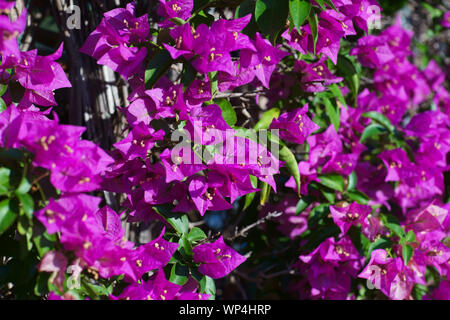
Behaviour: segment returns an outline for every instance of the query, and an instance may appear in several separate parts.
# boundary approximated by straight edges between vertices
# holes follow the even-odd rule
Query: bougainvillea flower
[[[259,191],[259,189],[253,187],[250,178],[249,174],[247,170],[224,165],[210,164],[209,169],[217,172],[224,176],[225,180],[224,185],[220,189],[221,193],[225,196],[230,198],[230,202],[233,203],[237,198],[253,192]]]
[[[67,266],[67,259],[64,254],[58,251],[48,251],[42,258],[39,265],[39,272],[48,272],[52,273],[51,277],[50,277],[49,281],[56,286],[62,291],[64,290],[63,286],[65,278],[65,274]]]
[[[310,146],[309,162],[314,166],[318,164],[323,164],[336,154],[342,153],[342,143],[339,135],[338,135],[334,126],[330,125],[326,131],[322,133],[309,136],[307,139],[307,141]]]
[[[444,280],[442,281],[441,281],[438,287],[432,292],[431,297],[434,300],[450,300],[450,281],[448,280]],[[425,296],[424,295],[423,300],[429,300],[431,296]],[[449,27],[450,29],[450,19],[447,27]],[[450,17],[450,13],[448,16]]]
[[[163,269],[159,269],[156,275],[155,275],[148,281],[143,284],[144,288],[147,293],[147,300],[172,300],[182,287],[166,280]]]
[[[132,266],[135,273],[138,279],[140,279],[144,273],[159,268],[166,266],[174,253],[177,249],[179,245],[175,243],[167,241],[162,238],[165,232],[164,228],[161,233],[157,238],[150,242],[146,244],[139,246],[132,254]]]
[[[206,145],[223,143],[224,137],[225,130],[230,130],[231,128],[225,121],[221,115],[222,112],[219,106],[215,104],[211,104],[204,107],[195,107],[185,116],[180,116],[180,118],[188,120],[184,129],[190,133],[190,138],[198,144]]]
[[[358,153],[343,154],[339,153],[334,155],[323,167],[321,173],[329,173],[333,172],[341,174],[347,176],[351,174],[354,170],[356,166],[357,161],[359,157]]]
[[[330,206],[330,210],[334,223],[340,228],[342,236],[347,233],[351,226],[356,226],[364,221],[367,216],[371,213],[372,209],[370,206],[365,205],[361,205],[355,202],[354,202],[349,205],[343,206]]]
[[[299,144],[303,144],[308,136],[312,133],[320,128],[320,127],[313,122],[306,114],[308,111],[308,104],[305,104],[303,107],[286,113],[282,114],[277,118],[273,119],[269,129],[279,129],[279,136],[284,140]]]
[[[7,109],[0,113],[0,147],[6,148],[17,147],[18,139],[21,132],[23,117],[22,113],[13,105],[10,105]]]
[[[234,61],[236,73],[232,74],[223,72],[218,72],[218,87],[221,92],[228,90],[232,90],[238,87],[242,86],[246,84],[252,83],[255,78],[254,68],[252,67],[244,68],[239,66],[239,61]]]
[[[191,15],[191,11],[193,10],[194,4],[194,0],[159,0],[159,5],[157,11],[158,16],[164,17],[164,20],[158,24],[163,28],[170,27],[176,25],[169,20],[172,18],[179,18],[184,20],[188,19]]]
[[[411,30],[407,30],[402,27],[401,19],[399,16],[396,20],[395,24],[384,30],[381,34],[386,36],[390,39],[388,42],[392,52],[395,54],[396,58],[403,58],[412,54],[410,46],[413,33]]]
[[[135,6],[133,2],[127,4],[126,8],[117,8],[110,11],[104,13],[105,20],[115,31],[119,35],[121,39],[131,43],[136,43],[145,41],[149,33],[148,15],[146,14],[140,17],[135,17]]]
[[[52,91],[60,88],[71,87],[71,84],[67,78],[61,66],[54,61],[61,57],[63,49],[63,44],[61,44],[58,50],[54,54],[44,57],[37,55],[37,49],[30,51],[21,53],[20,62],[15,65],[16,79],[24,88],[31,90],[37,95],[41,94],[45,97],[49,92],[52,96]],[[47,106],[50,104],[45,104],[44,100],[40,100],[41,105]],[[49,98],[53,101],[55,99]]]
[[[443,18],[442,25],[447,28],[450,28],[450,11],[446,11],[448,12],[445,12]]]
[[[145,172],[144,172],[143,176],[136,177],[135,183],[137,182],[141,184],[144,191],[144,198],[146,203],[153,204],[161,204],[166,202],[172,198],[167,192],[169,188],[169,184],[165,183],[166,179],[165,175],[166,171],[164,167],[161,163],[156,163],[153,165],[148,165]]]
[[[336,83],[343,81],[343,78],[334,76],[329,70],[325,63],[323,58],[319,62],[309,64],[302,60],[297,60],[294,65],[294,71],[299,73],[299,80],[301,84],[302,90],[306,92],[319,92],[327,90],[327,86]]]
[[[166,170],[166,182],[169,183],[173,181],[181,181],[188,177],[192,176],[198,172],[207,168],[205,165],[201,164],[201,161],[198,157],[193,151],[189,153],[190,157],[186,157],[183,152],[183,148],[177,155],[176,153],[176,149],[168,150],[170,149],[165,149],[160,155],[161,162]]]
[[[155,131],[152,127],[150,127],[141,122],[134,126],[129,133],[126,138],[113,145],[119,150],[120,150],[127,159],[131,160],[137,157],[146,158],[149,150],[153,148],[155,142],[159,140],[163,140],[166,133],[162,130]]]
[[[302,32],[301,36],[296,28],[291,29],[293,30],[286,29],[281,36],[288,41],[289,46],[303,54],[307,54],[306,50],[308,49],[308,36],[309,36],[306,32]]]
[[[175,47],[170,46],[164,43],[163,45],[167,50],[173,59],[176,59],[182,56],[188,59],[192,58],[194,55],[193,51],[194,49],[194,36],[192,33],[192,29],[190,24],[186,23],[179,26],[177,26],[170,31],[170,35],[175,42]]]
[[[192,66],[199,72],[204,74],[209,72],[220,71],[231,74],[235,74],[235,66],[232,61],[229,49],[224,42],[222,38],[218,37],[204,24],[198,26],[193,36],[194,40],[194,50],[196,57],[192,62]]]
[[[223,197],[219,189],[224,183],[225,177],[216,173],[211,172],[207,177],[201,176],[195,176],[190,179],[189,186],[189,193],[199,212],[203,216],[207,210],[211,210],[215,211],[232,209],[232,207]]]
[[[245,261],[247,259],[225,244],[222,235],[218,240],[213,243],[205,243],[193,248],[193,258],[195,263],[200,263],[198,270],[203,274],[209,276],[214,279],[225,277],[227,275]]]
[[[210,30],[214,33],[216,37],[221,37],[221,40],[224,44],[228,51],[233,51],[245,49],[256,51],[255,47],[247,35],[241,33],[242,30],[247,26],[251,19],[251,13],[243,17],[231,20],[220,19],[212,23]]]
[[[103,229],[106,237],[110,238],[113,242],[118,244],[123,242],[124,235],[125,231],[122,227],[122,223],[119,215],[113,210],[107,206],[106,206],[95,212],[94,217],[96,218],[97,222]]]
[[[408,217],[409,227],[413,229],[417,234],[430,232],[436,230],[445,230],[445,221],[449,214],[448,210],[443,207],[436,205],[434,200],[432,202],[423,207],[417,209],[412,211],[408,212]]]
[[[97,211],[101,199],[96,197],[81,194],[79,195],[61,197],[57,202],[52,197],[49,201],[48,205],[35,213],[38,220],[45,226],[48,233],[51,234],[55,233],[61,230],[62,226],[66,224],[71,217],[76,217],[81,218],[86,212],[91,213]]]
[[[404,289],[403,292],[396,292],[396,289],[399,289],[400,281],[398,276],[405,267],[401,258],[392,258],[388,257],[386,251],[383,249],[377,249],[372,251],[370,261],[364,269],[358,276],[371,282],[374,286],[376,288],[380,290],[386,295],[393,298],[402,299],[410,293],[405,294]],[[402,282],[406,284],[406,281]]]
[[[298,166],[301,178],[301,194],[306,195],[308,194],[308,187],[309,183],[313,181],[317,181],[318,182],[319,180],[317,176],[317,171],[316,169],[312,167],[310,163],[305,161],[300,161]],[[285,186],[293,189],[297,192],[297,185],[295,181],[294,177],[290,177],[288,181],[285,184]]]
[[[11,9],[15,6],[15,2],[11,0],[0,0],[0,10],[4,10],[2,11],[6,12]]]
[[[106,241],[102,237],[102,241],[98,240],[94,245],[102,245],[101,254],[94,262],[88,263],[91,265],[91,269],[95,270],[103,278],[110,278],[114,276],[124,275],[124,281],[129,282],[134,282],[139,279],[134,272],[131,254],[131,250]]]
[[[67,162],[68,158],[61,157],[57,163],[56,161],[56,167],[52,169],[52,173],[50,177],[52,184],[60,190],[70,192],[83,192],[92,191],[99,188],[101,185],[101,175],[109,164],[114,161],[104,151],[92,142],[83,140],[78,142],[77,147],[73,153],[73,157]]]
[[[404,150],[400,148],[395,149],[383,151],[379,156],[385,165],[387,169],[387,173],[385,181],[398,181],[406,176],[404,175],[411,170],[412,164],[408,157],[408,156]]]
[[[27,12],[24,8],[20,15],[15,21],[11,21],[8,15],[0,14],[0,34],[2,35],[0,38],[0,50],[2,57],[2,64],[0,67],[0,69],[5,69],[13,67],[19,60],[21,53],[19,49],[17,40],[17,36],[23,32],[26,26],[27,18]],[[14,5],[14,2],[4,2],[3,7],[5,8],[0,8],[0,10],[9,10],[12,6],[10,4]]]
[[[144,47],[141,48],[130,46],[134,43],[140,42],[145,40],[149,32],[148,20],[146,15],[139,18],[134,18],[134,3],[129,3],[126,9],[120,8],[106,14],[99,25],[89,36],[80,51],[89,55],[95,58],[99,64],[105,65],[127,78],[137,71],[147,54],[147,49]]]
[[[431,60],[423,71],[422,73],[423,75],[426,79],[431,89],[437,91],[441,88],[440,87],[445,80],[445,75],[442,71],[439,65],[433,60]]]
[[[348,17],[352,18],[353,23],[363,30],[368,33],[369,29],[376,28],[378,24],[377,22],[381,21],[381,8],[376,0],[355,0],[353,1],[343,1],[338,4],[336,0],[335,6],[339,8],[339,12],[344,14],[347,18]]]
[[[385,36],[378,36],[370,35],[362,38],[358,40],[358,45],[350,50],[350,55],[357,55],[359,60],[363,66],[370,68],[378,68],[383,65],[395,58],[395,57],[387,44],[389,39]]]
[[[208,79],[206,78],[203,80],[197,79],[192,82],[187,89],[185,95],[191,105],[198,105],[204,102],[211,100],[212,96],[211,91],[211,86]]]
[[[440,275],[445,276],[448,268],[448,262],[450,259],[450,250],[447,246],[442,243],[446,236],[444,232],[438,230],[431,232],[424,232],[419,236],[420,243],[418,247],[414,252],[414,259],[422,264],[433,266]]]
[[[181,289],[177,294],[175,298],[177,299],[175,300],[208,300],[211,296],[210,294],[198,293],[198,284],[196,280],[190,276],[188,281]]]
[[[277,47],[272,46],[270,42],[266,39],[262,38],[260,34],[256,33],[255,45],[256,51],[245,49],[241,51],[241,64],[243,68],[253,67],[254,72],[255,76],[259,79],[264,87],[269,88],[269,84],[271,76],[275,69],[277,64],[285,57],[289,55],[289,53],[281,50]]]
[[[101,226],[98,225],[94,216],[92,215],[84,214],[81,218],[78,216],[68,218],[66,223],[63,224],[61,232],[60,240],[66,250],[69,250],[74,252],[76,256],[82,259],[89,265],[94,265],[103,255],[109,244],[111,244],[111,240],[103,236],[104,231]],[[120,260],[121,256],[117,259]]]
[[[133,283],[126,287],[118,297],[110,296],[111,299],[118,300],[116,299],[123,300],[173,300],[182,287],[181,286],[168,281],[165,277],[163,269],[158,269],[157,273],[152,276],[148,281],[139,283],[137,282]]]
[[[270,152],[265,146],[251,139],[238,136],[233,133],[231,137],[227,136],[224,144],[220,151],[214,154],[214,158],[208,161],[208,165],[215,164],[228,168],[232,168],[240,170],[246,170],[248,174],[254,175],[260,180],[268,183],[276,192],[276,184],[273,175],[279,173],[279,168],[284,164],[279,161],[275,155]],[[272,140],[276,140],[274,135]]]
[[[346,299],[350,291],[351,279],[361,267],[360,257],[358,253],[351,242],[349,238],[343,238],[337,242],[332,238],[328,238],[319,245],[314,251],[309,254],[300,256],[300,271],[307,274],[307,282],[310,288],[310,294],[313,298],[320,299]]]

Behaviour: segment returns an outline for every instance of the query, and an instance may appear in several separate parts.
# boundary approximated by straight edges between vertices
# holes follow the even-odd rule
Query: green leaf
[[[48,234],[44,233],[33,237],[33,241],[38,251],[40,257],[42,257],[48,252],[52,250],[55,246],[55,240],[51,239],[51,238]]]
[[[334,203],[336,198],[336,195],[335,191],[325,187],[324,187],[320,189],[321,192],[329,203]]]
[[[309,1],[296,0],[289,0],[289,9],[290,15],[295,26],[299,32],[301,27],[304,22],[308,17],[310,13],[311,7],[311,5]]]
[[[407,265],[411,258],[412,258],[414,250],[412,246],[408,245],[404,245],[402,248],[402,254],[405,266],[406,265]]]
[[[263,34],[268,35],[274,36],[285,26],[289,11],[289,7],[288,0],[257,0],[255,7],[255,18],[258,25]]]
[[[193,228],[192,228],[187,237],[187,239],[191,242],[199,241],[204,239],[207,237],[205,233],[200,228],[196,227],[195,227]]]
[[[358,73],[353,63],[350,59],[343,55],[339,55],[337,63],[337,75],[344,77],[352,93],[354,98],[356,98],[358,94],[360,85],[360,78]]]
[[[357,182],[357,176],[355,171],[354,171],[349,175],[348,180],[347,190],[354,190],[356,188]]]
[[[188,266],[177,263],[172,266],[172,267],[169,280],[171,282],[182,286],[187,283],[189,275],[189,271]]]
[[[6,103],[4,101],[2,97],[0,97],[0,111],[3,111],[7,109]]]
[[[324,0],[324,2],[330,6],[333,10],[338,11],[334,4],[331,0]]]
[[[365,194],[358,190],[350,190],[347,195],[349,199],[354,201],[360,204],[367,205],[370,199]]]
[[[184,256],[188,257],[192,257],[193,252],[192,250],[192,246],[186,235],[183,235],[180,239],[178,243],[179,243],[179,247],[178,249],[181,253]]]
[[[0,203],[0,235],[10,227],[16,219],[17,215],[10,207],[11,204],[9,199],[6,199],[1,202]]]
[[[363,132],[360,139],[360,142],[363,143],[368,139],[371,138],[377,138],[382,134],[386,133],[387,132],[385,128],[379,124],[373,123],[366,127]]]
[[[8,87],[6,84],[0,84],[0,97],[4,95]]]
[[[186,21],[180,18],[176,17],[168,19],[174,23],[179,26],[185,24],[186,22]]]
[[[48,293],[49,293],[48,286],[48,282],[51,275],[51,273],[42,272],[37,274],[36,283],[34,287],[34,292],[36,296],[42,297]]]
[[[10,169],[3,167],[1,167],[0,170],[0,195],[3,195],[8,193],[10,186],[9,179],[11,171]]]
[[[294,154],[292,152],[288,147],[284,146],[282,146],[280,151],[279,152],[280,160],[284,162],[288,170],[292,176],[293,176],[297,186],[297,192],[298,196],[300,196],[301,188],[301,178],[297,161]]]
[[[22,206],[23,211],[30,220],[33,216],[34,208],[34,201],[32,197],[28,194],[20,194],[20,192],[17,196],[20,202],[21,208]]]
[[[324,10],[325,10],[327,9],[325,5],[324,4],[324,0],[315,0],[318,5]]]
[[[260,200],[260,204],[263,205],[264,205],[269,197],[271,190],[271,188],[269,184],[265,182],[262,182],[261,193]]]
[[[173,60],[170,55],[168,51],[164,50],[159,52],[154,56],[153,56],[149,62],[145,72],[145,84],[147,89],[151,89],[160,77],[169,69],[173,62]]]
[[[330,119],[331,122],[334,126],[337,132],[339,130],[340,124],[340,115],[339,108],[335,107],[331,102],[329,99],[325,98],[322,100],[324,101],[326,113]]]
[[[329,208],[329,204],[321,204],[319,205],[314,207],[311,211],[308,220],[308,226],[311,228],[315,228],[318,224],[320,220],[328,216],[329,212],[330,214]]]
[[[413,230],[410,230],[407,234],[405,238],[405,240],[407,243],[411,243],[416,242],[416,236]]]
[[[250,206],[253,201],[255,196],[256,196],[256,192],[254,192],[247,194],[245,197],[245,201],[244,205],[243,210],[245,210]],[[252,175],[250,175],[250,178],[253,188],[256,188],[257,186],[257,181],[258,181],[256,177]]]
[[[219,72],[216,71],[208,73],[208,77],[211,87],[211,93],[212,97],[214,97],[218,91],[218,73]],[[212,103],[212,100],[211,101]]]
[[[215,284],[214,279],[208,276],[204,276],[201,280],[200,283],[201,291],[204,293],[212,295],[210,299],[214,299],[216,292],[216,288]]]
[[[264,113],[261,118],[256,124],[254,128],[255,130],[268,129],[274,118],[278,118],[278,117],[280,114],[280,109],[276,108],[272,108]]]
[[[234,126],[237,122],[237,118],[236,113],[231,104],[228,100],[223,98],[224,99],[218,99],[214,101],[221,109],[222,111],[222,115],[226,123],[230,126]]]
[[[337,174],[328,174],[326,175],[320,175],[319,177],[320,181],[319,182],[320,184],[330,188],[338,191],[343,192],[345,188],[345,181],[343,177]]]
[[[305,196],[307,197],[302,197],[298,202],[296,206],[296,215],[298,215],[301,213],[312,203],[313,199],[311,197]]]
[[[403,227],[402,228],[399,224],[393,223],[385,223],[385,226],[401,239],[406,237],[406,233]]]
[[[377,249],[385,249],[389,247],[390,247],[391,243],[389,240],[382,238],[380,238],[370,244],[368,249],[367,256],[365,257],[370,257],[372,252],[373,251]]]
[[[374,111],[370,111],[362,114],[363,117],[369,118],[375,121],[380,124],[390,132],[392,133],[395,131],[395,127],[388,118],[384,115],[378,112]]]
[[[249,23],[244,29],[242,32],[252,38],[254,38],[256,32],[258,32],[258,26],[256,22],[254,14],[255,2],[254,0],[245,0],[236,8],[235,15],[235,19],[237,18],[241,18],[249,14],[251,14],[251,19]]]
[[[171,209],[166,205],[160,205],[155,207],[154,206],[155,211],[160,215],[167,220],[167,221],[179,234],[183,234],[188,233],[189,229],[189,221],[187,215],[183,213],[177,213],[171,212]]]
[[[23,177],[19,185],[15,191],[16,194],[24,194],[28,193],[31,188],[31,184],[29,182],[25,177]]]
[[[423,2],[421,2],[424,7],[429,13],[432,19],[441,17],[443,14],[443,12],[435,7],[427,3]]]
[[[315,55],[316,53],[316,48],[318,37],[318,17],[316,13],[314,13],[311,17],[311,14],[308,18],[309,24],[310,26],[313,39],[314,53]]]
[[[346,105],[346,101],[339,86],[335,83],[329,86],[329,88],[330,90],[337,99],[342,105]]]
[[[112,287],[107,288],[103,285],[98,285],[91,283],[86,279],[82,277],[81,282],[81,286],[80,290],[91,297],[92,299],[92,293],[97,300],[100,296],[108,296],[113,293],[112,292]]]

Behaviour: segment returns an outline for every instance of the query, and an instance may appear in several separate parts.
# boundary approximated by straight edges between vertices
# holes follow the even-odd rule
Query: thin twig
[[[240,230],[241,231],[236,230],[234,235],[230,237],[226,238],[229,240],[233,240],[239,237],[246,237],[248,232],[259,225],[265,223],[265,222],[277,217],[281,216],[284,212],[271,212],[264,217],[258,220],[252,224],[247,226]]]

